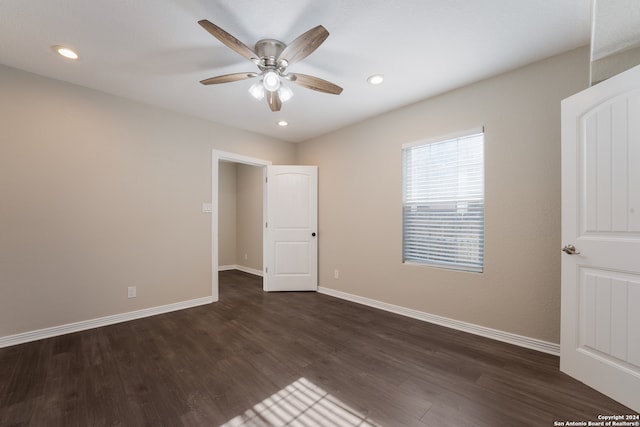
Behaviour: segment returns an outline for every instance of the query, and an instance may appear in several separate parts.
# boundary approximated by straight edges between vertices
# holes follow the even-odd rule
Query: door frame
[[[211,180],[212,184],[211,201],[212,205],[211,216],[212,276],[212,297],[214,302],[219,300],[219,282],[218,278],[219,262],[218,232],[219,204],[219,161],[226,161],[254,166],[263,168],[263,225],[265,221],[266,209],[266,185],[267,167],[273,164],[271,161],[213,149],[212,152],[212,175]],[[263,269],[266,257],[266,232],[263,226]],[[265,282],[263,280],[263,289]]]

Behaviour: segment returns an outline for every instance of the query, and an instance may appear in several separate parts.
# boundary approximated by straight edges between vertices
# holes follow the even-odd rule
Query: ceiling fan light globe
[[[258,100],[262,100],[265,96],[265,89],[262,83],[263,82],[258,82],[254,84],[249,88],[249,93],[256,99]]]
[[[280,79],[277,73],[273,71],[269,71],[264,74],[262,82],[265,89],[271,92],[277,91],[280,87]]]
[[[285,86],[281,86],[278,91],[278,95],[281,101],[281,102],[285,102],[292,98],[294,94],[292,90],[289,87]]]

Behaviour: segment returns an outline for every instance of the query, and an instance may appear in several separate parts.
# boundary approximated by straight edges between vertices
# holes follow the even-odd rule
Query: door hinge
[[[268,267],[265,267],[265,273],[268,273]]]
[[[268,222],[265,222],[265,228],[268,228]]]

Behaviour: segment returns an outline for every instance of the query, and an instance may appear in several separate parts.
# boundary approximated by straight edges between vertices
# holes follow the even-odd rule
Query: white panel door
[[[562,242],[563,246],[562,263],[561,370],[636,411],[640,411],[640,67],[636,67],[562,101]]]
[[[317,259],[318,255],[317,236],[317,166],[267,166],[265,257],[265,274],[264,291],[317,291]]]

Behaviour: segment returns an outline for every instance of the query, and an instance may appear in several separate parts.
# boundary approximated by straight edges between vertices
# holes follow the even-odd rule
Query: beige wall
[[[560,308],[560,100],[587,87],[589,80],[589,54],[586,47],[418,103],[301,144],[297,147],[299,163],[319,165],[319,282],[321,286],[425,312],[555,343],[559,342]],[[485,126],[486,241],[484,274],[476,274],[402,264],[401,144],[472,128]],[[340,270],[340,279],[333,279],[334,268]]]
[[[211,216],[201,212],[201,203],[211,201],[211,152],[213,148],[282,163],[293,163],[296,148],[291,144],[140,104],[99,92],[0,66],[0,332],[3,336],[198,298],[211,296]],[[138,298],[127,299],[127,286],[137,286]]]
[[[237,219],[237,163],[219,161],[219,174],[218,185],[219,189],[218,198],[218,265],[222,267],[236,265]]]
[[[258,271],[263,271],[263,231],[262,227],[263,215],[263,168],[237,163],[221,161],[219,168],[219,267],[239,266]]]
[[[237,169],[237,237],[236,254],[237,264],[250,269],[263,271],[263,229],[262,225],[263,219],[263,168],[248,165],[238,164]]]
[[[135,103],[102,93],[0,66],[0,337],[28,331],[211,295],[211,267],[210,215],[201,213],[201,203],[210,201],[211,149],[218,149],[289,165],[297,163],[319,165],[320,286],[551,342],[559,342],[560,250],[560,100],[588,86],[588,50],[584,48],[433,98],[295,146],[275,140]],[[480,275],[401,264],[401,175],[400,150],[403,143],[485,125],[486,147],[486,247],[485,272]],[[248,229],[245,238],[238,235],[245,222],[246,200],[258,200],[241,188],[250,175],[236,172],[236,263],[261,270],[262,246],[246,239],[257,232]],[[126,299],[126,286],[138,286],[138,298]],[[333,269],[340,269],[340,280],[333,279]]]

